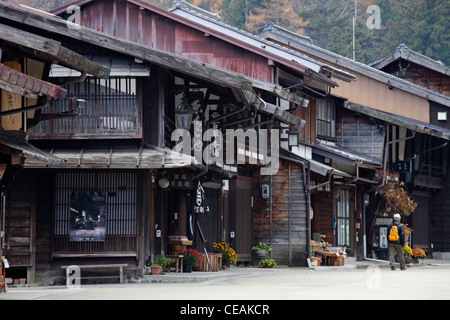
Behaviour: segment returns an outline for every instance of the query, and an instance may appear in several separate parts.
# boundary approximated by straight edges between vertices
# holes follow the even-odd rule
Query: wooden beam
[[[46,38],[15,28],[2,24],[0,26],[0,39],[9,42],[35,50],[53,56],[57,56],[62,43]]]
[[[292,124],[298,127],[304,127],[306,122],[302,119],[290,113],[286,110],[284,110],[277,106],[273,104],[266,102],[260,98],[255,92],[251,91],[244,91],[243,94],[248,104],[252,105],[254,107],[259,111],[260,111],[275,115],[275,118],[285,123]]]
[[[30,98],[35,98],[38,96],[46,95],[56,99],[64,99],[67,94],[67,90],[43,80],[32,77],[0,63],[0,88]]]
[[[60,42],[12,27],[0,23],[0,39],[21,46],[34,50],[47,57],[49,61],[56,63],[60,63],[68,67],[81,71],[83,71],[98,78],[107,78],[109,75],[110,69],[104,66],[102,66],[88,59],[77,53],[62,46]]]
[[[186,58],[154,48],[141,45],[134,42],[121,39],[90,29],[81,26],[78,28],[69,28],[64,20],[50,16],[37,15],[24,9],[13,6],[9,4],[0,2],[2,9],[0,12],[0,17],[11,20],[18,21],[28,25],[85,42],[123,54],[133,56],[169,69],[179,71],[198,78],[208,80],[220,85],[246,90],[257,88],[272,93],[297,104],[302,104],[303,98],[293,93],[284,90],[281,86],[242,75],[228,70],[205,64],[202,62]]]
[[[358,104],[346,102],[345,108],[355,111],[392,124],[402,127],[406,128],[414,132],[422,133],[444,139],[450,140],[450,131],[443,128],[439,129],[431,124],[421,123],[412,119],[405,121],[404,116],[403,118],[396,115],[391,115],[385,112],[381,111]]]

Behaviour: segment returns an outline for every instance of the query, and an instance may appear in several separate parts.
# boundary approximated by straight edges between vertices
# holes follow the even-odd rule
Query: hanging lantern
[[[175,109],[175,121],[176,129],[185,129],[189,130],[191,126],[192,122],[193,112],[192,113],[192,108],[189,103],[187,103],[185,95],[184,97],[183,95],[181,104],[176,108]]]
[[[287,131],[288,137],[288,146],[291,147],[297,147],[299,143],[299,140],[298,135],[300,132],[296,127],[292,127]]]

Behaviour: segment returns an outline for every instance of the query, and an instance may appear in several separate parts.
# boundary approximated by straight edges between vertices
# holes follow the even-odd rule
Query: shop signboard
[[[386,226],[380,226],[379,229],[379,248],[384,250],[388,249],[388,242],[387,231],[388,227]]]
[[[397,173],[410,173],[411,171],[411,161],[408,161],[398,160],[394,162],[393,167],[393,171]]]

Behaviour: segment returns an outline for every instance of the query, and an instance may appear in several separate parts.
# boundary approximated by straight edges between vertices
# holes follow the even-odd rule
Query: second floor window
[[[335,102],[331,100],[322,99],[318,99],[317,102],[316,125],[316,130],[318,138],[326,138],[324,139],[330,138],[335,139],[335,125],[336,111]]]
[[[101,79],[89,77],[83,82],[77,83],[69,83],[66,87],[68,94],[68,98],[73,97],[86,102],[83,104],[78,103],[77,116],[69,117],[57,117],[53,119],[40,122],[36,127],[31,129],[30,133],[36,135],[47,133],[59,135],[68,134],[86,134],[107,135],[116,134],[120,135],[127,134],[135,134],[139,128],[136,88],[136,77],[110,77],[107,79]],[[63,113],[71,110],[70,99],[60,101],[54,101],[44,112],[50,114],[54,114]]]

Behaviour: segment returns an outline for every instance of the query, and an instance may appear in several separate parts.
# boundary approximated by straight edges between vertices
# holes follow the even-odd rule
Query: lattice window
[[[52,101],[49,107],[43,110],[43,116],[50,119],[41,122],[29,130],[30,134],[37,136],[53,134],[54,135],[77,134],[81,135],[86,134],[109,135],[131,135],[139,132],[139,124],[137,96],[137,80],[133,77],[111,77],[107,79],[101,79],[89,77],[83,82],[79,83],[69,83],[66,87],[69,99]],[[70,101],[71,97],[86,101],[84,104],[78,103],[78,110],[73,110]],[[69,111],[76,111],[76,116],[70,116]],[[52,115],[57,115],[54,119]]]
[[[136,210],[137,196],[137,172],[62,172],[56,174],[55,189],[55,206],[53,232],[53,252],[78,253],[97,253],[122,251],[133,252],[136,248],[136,224],[137,214]],[[104,237],[97,238],[76,240],[73,236],[75,218],[70,214],[81,210],[74,205],[74,194],[83,194],[83,193],[100,199],[101,209],[96,211],[93,219],[95,223],[104,225]],[[86,212],[86,219],[92,213]],[[86,231],[91,228],[85,227]]]

